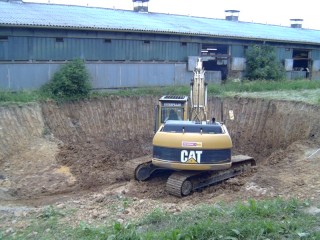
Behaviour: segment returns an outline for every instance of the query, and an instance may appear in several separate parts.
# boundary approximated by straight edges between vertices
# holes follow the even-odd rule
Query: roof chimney
[[[231,21],[238,21],[239,16],[239,12],[241,11],[238,10],[225,10],[226,18],[224,19]]]
[[[148,11],[148,4],[149,0],[132,0],[134,8],[134,11],[137,12],[147,13]]]
[[[303,19],[290,19],[291,23],[291,27],[294,28],[302,28],[302,25]]]

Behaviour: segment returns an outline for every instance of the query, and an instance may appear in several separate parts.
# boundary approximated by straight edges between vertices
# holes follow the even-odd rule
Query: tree
[[[264,79],[267,80],[281,80],[284,76],[284,67],[277,61],[274,47],[265,45],[255,45],[247,49],[246,56],[246,77],[250,80]]]
[[[89,81],[89,74],[87,70],[83,61],[78,59],[72,61],[61,67],[61,69],[55,73],[51,81],[46,84],[42,87],[43,92],[44,92],[51,97],[55,99],[76,99],[83,98],[88,96],[91,88],[91,85]]]

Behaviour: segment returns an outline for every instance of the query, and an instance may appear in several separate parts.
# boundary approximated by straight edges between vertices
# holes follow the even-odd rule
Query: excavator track
[[[199,172],[193,171],[182,171],[173,173],[167,180],[166,189],[168,193],[175,196],[180,197],[186,196],[197,190],[220,182],[239,175],[244,172],[249,168],[256,165],[256,164],[253,158],[248,156],[242,155],[238,155],[233,157],[232,158],[232,167],[226,170],[216,171]]]
[[[130,160],[125,163],[123,174],[125,179],[129,180],[134,179],[134,180],[143,181],[149,178],[152,173],[156,168],[152,163],[151,158],[151,156],[144,156],[142,157]]]
[[[180,197],[188,195],[193,191],[193,187],[192,182],[188,180],[190,178],[195,175],[200,174],[199,173],[192,171],[182,171],[180,172],[175,172],[171,174],[167,181],[166,185],[166,189],[168,193],[175,196]]]

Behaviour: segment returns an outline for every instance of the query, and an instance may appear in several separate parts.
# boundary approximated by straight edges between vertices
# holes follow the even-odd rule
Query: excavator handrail
[[[168,121],[161,130],[164,132],[187,133],[192,133],[213,134],[222,134],[223,132],[221,125],[218,123],[208,124],[204,124],[187,121]]]

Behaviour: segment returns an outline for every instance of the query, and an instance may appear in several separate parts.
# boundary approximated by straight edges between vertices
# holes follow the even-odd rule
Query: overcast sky
[[[240,10],[239,19],[241,21],[272,24],[286,26],[290,26],[290,19],[295,18],[300,18],[305,20],[302,23],[304,28],[316,29],[320,30],[319,11],[319,0],[244,0],[150,0],[149,5],[149,11],[152,12],[198,16],[213,18],[225,18],[225,10],[230,9]],[[132,0],[24,0],[24,2],[34,2],[63,4],[92,6],[110,8],[132,10],[133,6]]]

